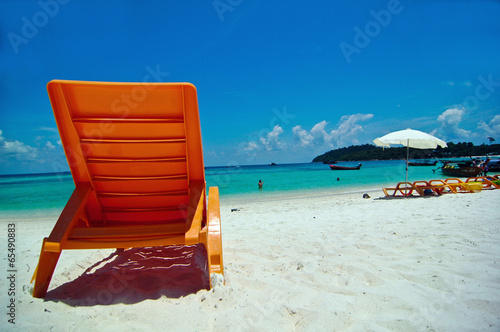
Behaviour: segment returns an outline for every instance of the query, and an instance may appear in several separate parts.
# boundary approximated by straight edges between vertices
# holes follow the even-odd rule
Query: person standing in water
[[[263,184],[262,180],[259,180],[258,184],[259,190],[262,190],[263,186]]]

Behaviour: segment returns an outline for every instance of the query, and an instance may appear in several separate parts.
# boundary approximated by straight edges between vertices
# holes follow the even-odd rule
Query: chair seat
[[[171,223],[163,225],[132,226],[101,227],[74,227],[68,237],[70,239],[94,239],[111,238],[109,239],[118,238],[135,238],[153,236],[166,236],[184,234],[186,230],[186,225],[184,221],[175,223]]]

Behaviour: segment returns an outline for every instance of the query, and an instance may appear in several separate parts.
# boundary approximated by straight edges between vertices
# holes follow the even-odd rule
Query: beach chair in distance
[[[457,178],[448,178],[443,181],[446,183],[446,184],[453,188],[456,193],[470,192],[467,188],[465,184],[461,179]]]
[[[468,183],[461,180],[462,179],[454,178],[448,178],[444,180],[444,182],[454,189],[457,193],[473,193],[482,189],[482,185],[478,183],[472,182]]]
[[[440,195],[441,195],[440,189],[439,187],[430,185],[428,181],[418,180],[420,181],[415,181],[414,180],[413,185],[419,194],[421,196]]]
[[[383,191],[386,197],[406,197],[413,196],[414,192],[418,194],[419,196],[423,196],[419,190],[415,187],[413,183],[409,182],[400,182],[393,188],[382,188]]]
[[[207,199],[196,88],[188,83],[119,83],[68,81],[50,81],[47,88],[65,152],[76,188],[68,201],[48,238],[44,238],[38,265],[33,277],[34,283],[33,297],[44,297],[62,250],[77,249],[134,248],[175,245],[194,245],[200,243],[206,247],[210,280],[214,272],[223,275],[223,265],[218,187],[210,187]]]
[[[466,180],[465,183],[477,183],[481,184],[482,188],[481,189],[483,190],[500,189],[500,185],[496,184],[498,183],[492,181],[493,177],[484,176],[482,177],[471,177]]]
[[[456,190],[451,186],[447,184],[442,180],[438,179],[427,181],[415,181],[413,184],[422,196],[426,196],[430,195],[425,193],[440,195],[447,193],[456,193]]]
[[[486,178],[487,178],[495,184],[499,186],[500,186],[500,175],[487,175]]]

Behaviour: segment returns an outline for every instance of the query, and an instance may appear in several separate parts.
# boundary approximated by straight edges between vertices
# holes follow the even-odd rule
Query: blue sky
[[[446,141],[488,143],[487,137],[500,137],[500,1],[488,0],[312,1],[259,1],[255,0],[165,1],[1,0],[0,5],[0,174],[63,171],[67,168],[45,86],[52,79],[111,81],[133,81],[190,82],[197,86],[206,166],[308,162],[317,155],[338,147],[367,143],[389,132],[409,127],[431,133]]]

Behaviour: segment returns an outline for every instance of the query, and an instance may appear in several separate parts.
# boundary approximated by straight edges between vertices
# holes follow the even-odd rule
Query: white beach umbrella
[[[409,149],[410,147],[420,149],[435,149],[438,145],[442,147],[447,147],[446,142],[429,134],[416,130],[409,129],[393,132],[372,141],[378,146],[389,147],[392,145],[402,145],[407,147],[406,170],[406,182],[408,182],[408,169]]]

